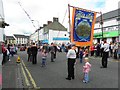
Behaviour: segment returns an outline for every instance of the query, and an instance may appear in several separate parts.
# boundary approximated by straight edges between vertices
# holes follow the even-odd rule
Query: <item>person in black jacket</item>
[[[31,57],[30,59],[31,55],[31,46],[29,46],[27,50],[28,58],[28,62],[31,61]]]
[[[32,57],[33,59],[32,60],[32,64],[37,64],[37,54],[38,50],[36,45],[35,44],[34,42],[33,45],[31,48]]]
[[[51,53],[51,62],[54,62],[55,56],[54,57],[55,53],[55,48],[53,43],[51,43],[50,51]]]

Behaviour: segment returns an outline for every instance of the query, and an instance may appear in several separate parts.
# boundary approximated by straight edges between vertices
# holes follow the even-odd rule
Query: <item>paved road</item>
[[[19,82],[21,85],[21,86],[16,85],[16,82],[18,82],[18,80],[15,80],[17,81],[12,83],[15,85],[17,86],[15,87],[21,87],[21,89],[24,85],[26,87],[43,88],[118,88],[118,62],[112,59],[109,60],[108,64],[108,68],[101,69],[100,67],[101,65],[101,60],[100,58],[90,57],[90,62],[92,65],[92,69],[90,73],[90,82],[87,84],[83,83],[82,81],[83,75],[82,71],[82,67],[84,64],[85,63],[80,64],[78,59],[77,62],[75,66],[75,80],[68,81],[65,79],[67,76],[67,62],[65,53],[57,53],[57,58],[55,62],[50,62],[50,56],[48,53],[47,62],[47,66],[45,67],[41,67],[41,57],[39,52],[38,55],[38,63],[35,65],[34,66],[31,62],[27,62],[27,56],[26,52],[19,52],[18,54],[20,55],[21,59],[21,64],[20,64],[23,68],[25,70],[21,70],[23,69],[17,65],[17,67],[16,65],[15,59],[18,57],[10,58],[13,59],[11,62],[7,62],[5,66],[3,67],[5,77],[4,75],[3,78],[4,78],[3,80],[10,80],[9,77],[10,79],[9,75],[6,79],[6,75],[13,73],[16,75],[12,76],[17,78],[21,76],[22,77],[18,79],[20,79]],[[4,86],[6,86],[8,85],[7,81],[3,82]],[[12,68],[13,70],[14,71],[9,71],[8,68]],[[6,72],[5,67],[8,71],[8,73],[5,73]],[[17,69],[13,68],[14,67],[16,67],[16,68]],[[13,64],[10,64],[11,63]]]

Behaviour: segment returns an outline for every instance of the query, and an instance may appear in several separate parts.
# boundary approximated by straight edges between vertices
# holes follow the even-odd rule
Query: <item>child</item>
[[[91,66],[90,62],[89,64],[89,59],[87,58],[83,59],[85,60],[85,65],[83,67],[84,78],[83,81],[84,83],[88,83],[89,79],[89,73]]]
[[[81,64],[83,60],[83,51],[81,47],[80,49],[79,55],[80,61]]]
[[[42,55],[42,67],[45,66],[46,66],[46,60],[47,54],[46,50],[43,50]]]

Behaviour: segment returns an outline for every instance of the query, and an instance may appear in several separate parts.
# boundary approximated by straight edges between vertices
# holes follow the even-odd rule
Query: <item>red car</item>
[[[20,51],[25,51],[25,47],[23,46],[21,46],[20,49]]]

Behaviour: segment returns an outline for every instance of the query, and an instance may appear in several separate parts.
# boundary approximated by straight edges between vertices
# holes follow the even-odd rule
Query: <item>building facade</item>
[[[38,40],[38,31],[39,31],[39,41],[42,43],[49,43],[47,44],[56,43],[57,44],[62,43],[66,43],[70,42],[69,37],[69,33],[68,33],[66,28],[60,23],[59,24],[59,19],[55,17],[53,17],[53,21],[48,21],[47,24],[43,24],[43,27],[39,28],[41,29],[36,32],[31,35],[30,40],[34,42]]]
[[[16,41],[14,37],[12,36],[6,36],[6,42],[7,46],[9,44],[16,44]]]
[[[113,42],[118,42],[119,40],[119,36],[120,26],[118,22],[119,21],[118,18],[118,10],[119,9],[115,10],[102,14],[103,25],[100,24],[101,16],[97,17],[96,20],[94,32],[94,43],[101,42],[102,39],[107,39],[108,44],[109,43],[111,42],[115,43]]]
[[[28,45],[29,43],[29,36],[22,35],[18,34],[13,34],[13,38],[14,37],[16,42],[14,43],[17,45]]]
[[[5,21],[4,17],[4,13],[3,4],[2,0],[0,0],[0,42],[6,41],[5,40],[5,35],[3,25],[4,19]]]

